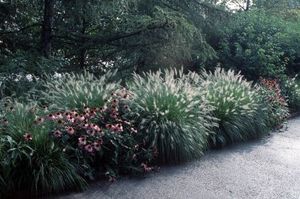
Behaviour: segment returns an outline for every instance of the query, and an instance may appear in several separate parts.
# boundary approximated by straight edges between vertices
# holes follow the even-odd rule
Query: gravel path
[[[61,199],[107,199],[111,198],[130,199],[157,199],[161,198],[180,199],[250,199],[300,199],[300,118],[290,120],[287,132],[275,133],[261,140],[233,146],[222,150],[212,151],[206,154],[201,160],[178,166],[166,167],[161,168],[160,172],[147,175],[145,178],[123,178],[112,184],[105,182],[94,183],[87,191],[80,193],[73,193],[68,195],[57,197]]]

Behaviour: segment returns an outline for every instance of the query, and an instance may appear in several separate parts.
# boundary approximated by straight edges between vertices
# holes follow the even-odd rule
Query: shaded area
[[[300,118],[296,118],[289,121],[288,128],[286,132],[275,133],[270,136],[260,140],[230,147],[223,150],[208,152],[201,160],[183,165],[170,167],[163,167],[160,172],[151,174],[142,179],[130,178],[124,178],[112,184],[105,182],[94,183],[88,190],[82,193],[75,193],[64,196],[57,197],[62,199],[75,198],[81,199],[86,198],[92,199],[97,198],[202,198],[207,198],[211,199],[216,198],[248,198],[271,199],[281,198],[296,199],[300,198]]]

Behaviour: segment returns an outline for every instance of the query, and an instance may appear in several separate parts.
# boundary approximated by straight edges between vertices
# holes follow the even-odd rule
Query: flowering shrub
[[[81,109],[85,106],[96,107],[103,106],[105,102],[110,96],[110,94],[118,88],[118,83],[112,82],[115,72],[108,72],[104,75],[99,78],[92,74],[84,71],[84,74],[63,74],[59,77],[50,79],[44,84],[45,89],[42,93],[43,98],[45,102],[50,104],[54,104],[60,109]]]
[[[206,119],[210,114],[210,110],[206,104],[200,100],[192,85],[182,79],[183,75],[182,72],[171,70],[167,71],[154,73],[146,73],[143,77],[139,75],[134,75],[133,81],[128,85],[130,90],[133,94],[133,99],[131,105],[133,112],[133,116],[145,140],[146,144],[157,149],[158,155],[158,161],[162,163],[180,162],[199,157],[203,152],[207,145],[207,136],[213,125],[212,121]]]
[[[286,97],[287,103],[291,111],[299,111],[300,109],[300,91],[299,82],[296,81],[297,76],[293,78],[287,78],[283,81],[280,84],[282,89],[282,94]]]
[[[50,192],[56,192],[72,188],[83,189],[86,185],[86,181],[77,174],[75,168],[70,162],[65,155],[53,142],[48,135],[48,132],[52,127],[46,124],[39,126],[33,125],[37,115],[42,114],[43,111],[39,111],[36,105],[25,105],[18,103],[14,103],[12,104],[6,104],[4,117],[1,118],[0,131],[0,145],[5,153],[2,153],[0,162],[2,182],[6,182],[2,188],[6,194],[14,194],[20,192],[24,192],[32,194]],[[13,197],[9,195],[4,195],[7,197]]]
[[[266,117],[264,113],[263,103],[257,89],[253,88],[251,83],[244,80],[243,76],[238,73],[237,75],[233,70],[225,71],[223,69],[217,68],[213,73],[203,72],[202,75],[201,88],[202,86],[201,92],[202,96],[208,101],[210,105],[214,107],[214,116],[219,120],[219,128],[216,128],[216,134],[211,134],[210,139],[212,146],[224,146],[224,145],[257,137],[266,132],[267,129],[265,124]]]
[[[49,114],[36,120],[37,125],[46,122],[54,123],[56,127],[52,130],[50,134],[65,153],[71,156],[75,154],[77,159],[80,159],[80,162],[86,162],[92,168],[96,168],[104,173],[112,180],[114,179],[119,172],[127,173],[130,172],[142,172],[151,170],[151,167],[147,166],[151,163],[153,156],[153,152],[151,148],[146,148],[143,142],[143,137],[140,136],[138,130],[134,127],[133,122],[127,119],[126,115],[129,111],[129,107],[125,104],[129,94],[125,88],[113,93],[103,107],[84,107],[83,111],[77,110],[71,110]]]
[[[281,124],[286,120],[289,115],[288,105],[286,100],[282,94],[279,84],[276,80],[270,80],[261,78],[260,80],[261,90],[261,95],[263,96],[265,103],[265,105],[267,108],[269,124],[270,127],[276,127]]]

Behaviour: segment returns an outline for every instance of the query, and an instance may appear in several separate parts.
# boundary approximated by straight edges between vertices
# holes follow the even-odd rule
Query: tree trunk
[[[52,34],[52,30],[54,11],[54,1],[56,0],[44,0],[44,15],[42,24],[41,37],[41,51],[44,56],[48,58],[50,56],[51,52],[51,46]]]

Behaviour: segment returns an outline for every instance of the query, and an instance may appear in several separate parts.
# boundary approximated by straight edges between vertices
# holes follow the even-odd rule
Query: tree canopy
[[[31,74],[40,77],[50,73],[89,70],[95,73],[104,73],[109,69],[117,69],[124,75],[134,72],[140,73],[144,71],[170,67],[183,67],[188,70],[200,70],[204,68],[212,68],[219,64],[224,67],[235,68],[254,79],[260,76],[278,76],[278,73],[282,74],[298,72],[299,58],[299,43],[295,42],[299,40],[300,29],[297,25],[300,19],[299,10],[300,0],[269,1],[263,0],[104,0],[75,0],[71,1],[61,0],[1,0],[0,5],[0,70],[2,80],[10,81],[21,75]]]

